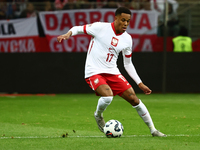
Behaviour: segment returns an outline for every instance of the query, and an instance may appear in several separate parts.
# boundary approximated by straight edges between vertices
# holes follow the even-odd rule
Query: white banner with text
[[[0,53],[7,53],[26,52],[35,52],[37,51],[36,47],[38,46],[38,36],[37,19],[36,17],[32,17],[30,18],[19,19],[5,20],[1,20],[0,23]]]

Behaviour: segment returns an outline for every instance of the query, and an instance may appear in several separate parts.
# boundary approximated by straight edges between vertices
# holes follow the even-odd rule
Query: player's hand
[[[150,90],[147,86],[142,83],[141,83],[138,85],[141,90],[146,94],[148,95],[151,94],[152,90]]]
[[[59,43],[63,41],[61,40],[65,40],[69,39],[72,34],[72,32],[70,31],[65,34],[61,35],[57,37],[57,40]]]

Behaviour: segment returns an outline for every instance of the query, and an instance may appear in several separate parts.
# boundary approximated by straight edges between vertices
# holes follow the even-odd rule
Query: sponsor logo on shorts
[[[99,79],[97,77],[94,81],[95,84],[98,84],[99,83]]]
[[[126,82],[126,80],[124,76],[123,75],[119,75],[118,78],[119,78],[125,82]]]

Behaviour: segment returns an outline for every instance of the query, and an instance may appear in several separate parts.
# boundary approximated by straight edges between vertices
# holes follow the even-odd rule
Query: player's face
[[[131,16],[130,14],[122,13],[122,14],[115,17],[115,29],[117,34],[119,34],[125,32],[130,22]]]

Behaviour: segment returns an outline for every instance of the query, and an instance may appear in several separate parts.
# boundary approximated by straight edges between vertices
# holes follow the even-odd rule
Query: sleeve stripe
[[[85,34],[87,34],[86,27],[86,25],[84,25],[83,30]]]
[[[130,55],[125,55],[125,57],[130,58],[132,56],[132,52]]]

